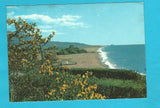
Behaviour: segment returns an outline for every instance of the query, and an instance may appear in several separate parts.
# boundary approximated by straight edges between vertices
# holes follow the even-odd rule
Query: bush
[[[71,54],[83,53],[87,53],[87,51],[83,49],[77,48],[79,47],[75,47],[72,45],[71,44],[68,48],[62,49],[56,54],[60,55],[64,55]]]
[[[76,75],[77,74],[83,74],[87,71],[93,72],[93,75],[97,77],[98,78],[111,78],[115,79],[130,80],[135,80],[135,81],[139,79],[145,79],[145,76],[143,76],[133,71],[120,69],[99,69],[95,68],[95,69],[79,68],[74,68],[70,69],[70,71],[71,73]]]
[[[102,95],[96,92],[97,86],[96,84],[92,85],[88,83],[88,79],[92,73],[87,72],[81,76],[82,75],[72,75],[67,72],[63,71],[64,72],[59,72],[53,71],[52,74],[47,74],[47,72],[38,74],[30,73],[20,76],[16,77],[12,75],[10,75],[10,90],[12,94],[12,97],[10,97],[11,101],[43,101],[62,100],[76,100],[95,99],[105,99],[105,96]]]

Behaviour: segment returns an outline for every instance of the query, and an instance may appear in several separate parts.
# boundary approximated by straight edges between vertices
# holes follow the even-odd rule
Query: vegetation
[[[137,98],[137,97],[141,98],[146,97],[146,80],[145,76],[142,76],[135,72],[126,70],[102,69],[71,69],[65,66],[59,66],[55,65],[57,62],[56,47],[44,48],[44,47],[51,39],[55,34],[54,30],[48,38],[43,38],[39,28],[36,28],[36,23],[28,23],[20,18],[18,20],[14,19],[8,19],[7,22],[8,25],[14,25],[16,30],[15,32],[8,32],[8,52],[9,74],[9,86],[10,100],[11,102],[26,101],[41,101],[64,100],[77,100],[100,99],[123,98]],[[68,47],[70,48],[63,49],[61,53],[65,55],[64,50],[69,54],[85,52],[84,50],[77,48],[72,45]],[[18,41],[15,45],[13,41],[16,38]]]
[[[59,50],[57,54],[60,55],[74,54],[81,53],[87,53],[87,51],[83,49],[77,48],[79,47],[74,47],[74,45],[70,45],[68,48],[62,49],[60,51]]]
[[[146,96],[146,76],[143,76],[133,71],[117,69],[86,69],[81,69],[75,68],[77,69],[70,69],[70,73],[75,75],[79,74],[83,75],[86,71],[90,71],[93,73],[93,77],[90,77],[89,82],[91,84],[97,84],[97,88],[96,92],[97,92],[105,96],[109,99],[120,98],[145,98]]]
[[[96,92],[97,86],[96,84],[90,84],[89,85],[88,80],[90,73],[88,72],[84,74],[82,75],[84,76],[78,75],[73,75],[67,72],[68,68],[68,67],[58,67],[53,64],[56,63],[56,53],[52,53],[54,52],[54,46],[52,52],[50,51],[45,51],[49,49],[42,48],[51,40],[51,39],[55,34],[54,30],[47,38],[43,38],[42,36],[39,28],[36,28],[36,24],[34,23],[28,23],[20,18],[18,20],[14,19],[8,19],[7,22],[8,25],[14,25],[16,30],[17,31],[8,33],[8,54],[9,60],[8,58],[9,66],[9,83],[10,101],[14,102],[17,101],[42,101],[61,100],[94,99],[103,99],[106,97]],[[14,44],[13,40],[16,39],[14,38],[18,39],[18,43]],[[72,47],[74,50],[74,46],[70,46],[72,50]],[[58,69],[62,71],[54,71]]]
[[[138,80],[142,80],[146,79],[145,76],[140,75],[140,74],[130,70],[116,69],[104,69],[100,68],[100,69],[97,68],[93,69],[95,68],[91,69],[83,68],[77,69],[79,68],[72,68],[74,69],[70,69],[70,72],[73,74],[83,74],[87,71],[93,72],[93,75],[97,77],[98,78],[110,78],[115,79],[128,80],[132,80],[136,81]]]

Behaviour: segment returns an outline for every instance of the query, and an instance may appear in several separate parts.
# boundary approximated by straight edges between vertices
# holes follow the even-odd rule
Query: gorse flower
[[[95,92],[97,88],[97,85],[96,84],[92,85],[90,85],[87,83],[88,77],[85,76],[92,75],[88,72],[86,73],[82,75],[82,76],[78,74],[79,75],[71,75],[66,72],[58,73],[60,72],[55,72],[55,75],[59,75],[59,77],[56,77],[56,81],[57,85],[56,89],[52,90],[52,95],[50,95],[51,93],[47,95],[47,98],[50,100],[61,100],[61,99],[65,100],[72,99],[72,100],[77,99],[85,99],[83,100],[90,99],[105,99],[105,96],[103,96],[100,94]],[[69,76],[66,76],[67,75]]]

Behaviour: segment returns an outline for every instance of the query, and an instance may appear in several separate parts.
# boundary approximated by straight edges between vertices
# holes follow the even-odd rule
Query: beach
[[[58,55],[58,57],[60,61],[64,61],[68,63],[68,64],[65,65],[71,68],[106,68],[106,66],[104,66],[101,62],[100,57],[99,59],[99,55],[97,51],[97,50],[102,47],[98,46],[90,46],[89,47],[85,47],[81,48],[84,49],[88,52],[86,53],[75,54],[63,55]]]

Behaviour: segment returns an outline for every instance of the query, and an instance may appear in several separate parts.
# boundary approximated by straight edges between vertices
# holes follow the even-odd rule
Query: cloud
[[[14,12],[9,12],[11,13],[7,13],[7,18],[9,18],[14,17],[12,16],[16,13]]]
[[[64,34],[64,33],[56,31],[57,30],[49,29],[41,29],[42,33],[43,33],[47,34],[45,33],[50,34],[53,32],[51,31],[55,31],[56,36],[57,35],[61,35]]]
[[[50,24],[52,23],[64,26],[75,26],[73,27],[77,26],[82,27],[86,27],[84,23],[82,22],[78,22],[78,20],[82,17],[80,16],[66,15],[61,16],[63,17],[55,18],[51,18],[50,16],[44,15],[34,14],[30,14],[32,15],[25,15],[15,16],[15,18],[16,18],[20,17],[24,19],[28,19],[38,21],[42,21],[43,23]]]

